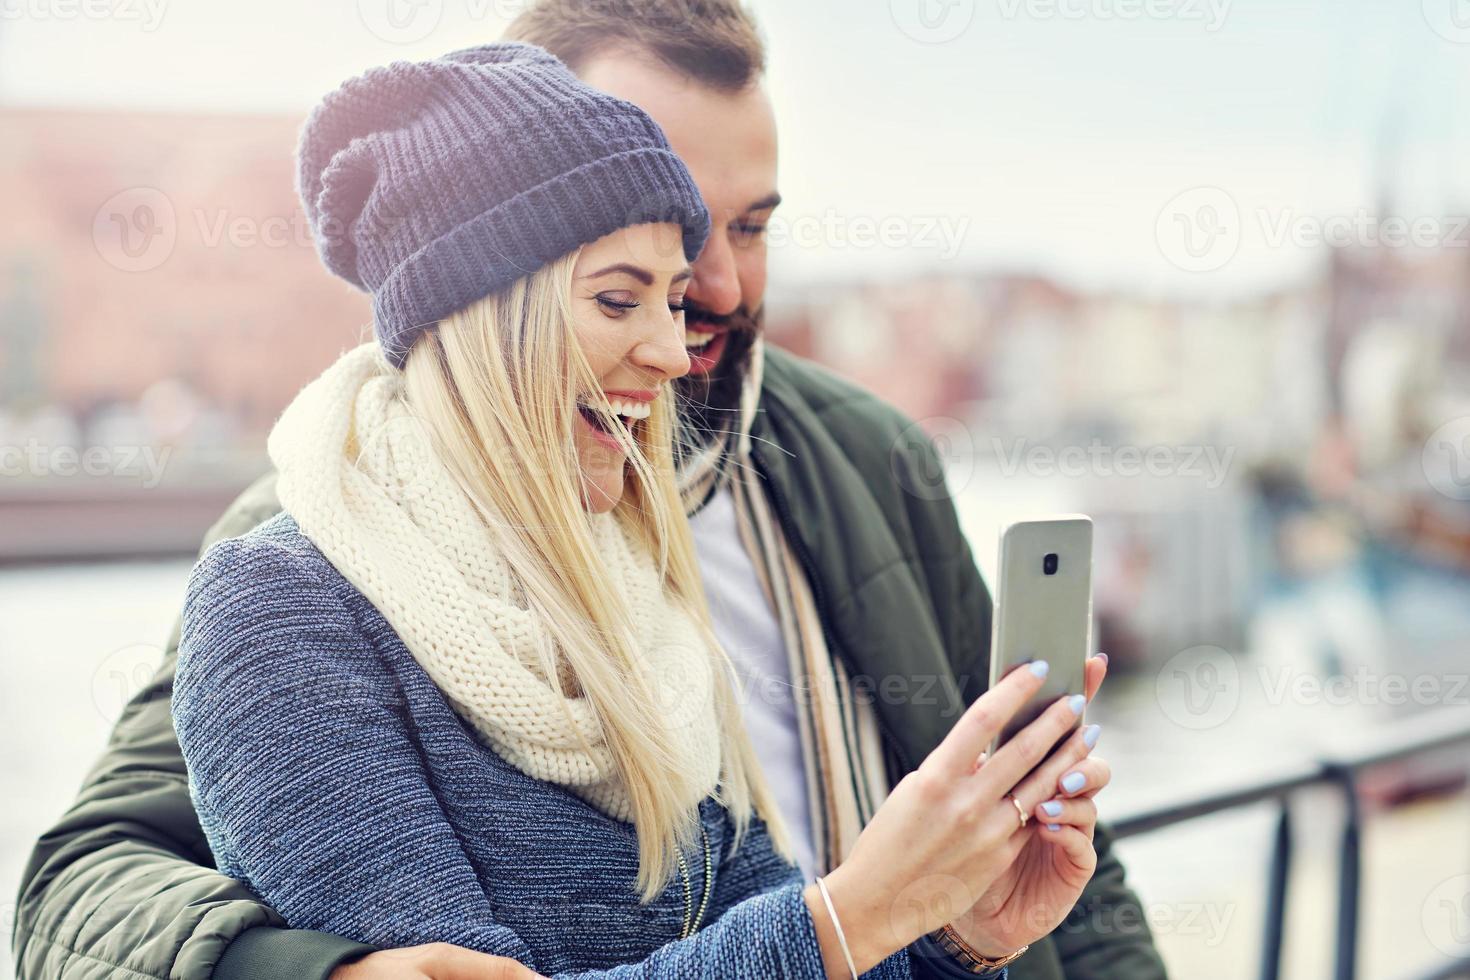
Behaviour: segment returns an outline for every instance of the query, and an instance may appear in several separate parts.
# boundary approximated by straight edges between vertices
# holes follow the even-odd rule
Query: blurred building
[[[169,379],[227,417],[247,439],[258,436],[297,388],[320,371],[334,353],[357,338],[370,317],[366,299],[326,273],[318,261],[293,189],[292,159],[299,119],[293,117],[8,109],[0,109],[0,180],[18,192],[6,193],[0,236],[0,405],[15,415],[46,407],[72,414],[82,424],[111,406],[134,405],[159,381]]]

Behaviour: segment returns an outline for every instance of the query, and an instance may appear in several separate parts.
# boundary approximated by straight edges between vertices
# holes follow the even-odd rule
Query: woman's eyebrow
[[[589,274],[583,278],[599,278],[618,273],[626,274],[631,276],[647,286],[653,284],[653,274],[640,267],[626,263],[619,263]]]
[[[655,278],[653,273],[641,267],[627,263],[619,263],[581,277],[587,279],[599,278],[614,274],[628,274],[646,286],[651,286]],[[683,270],[673,276],[672,281],[676,283],[692,278],[692,268],[687,266]]]

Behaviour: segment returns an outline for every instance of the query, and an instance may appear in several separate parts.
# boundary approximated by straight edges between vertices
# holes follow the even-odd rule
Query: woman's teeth
[[[686,331],[686,348],[696,350],[701,349],[706,346],[713,340],[716,335],[714,332],[705,332],[690,329]]]
[[[613,413],[621,417],[626,421],[634,421],[648,418],[652,411],[652,404],[648,402],[642,402],[613,398],[609,398],[608,402]],[[591,406],[583,403],[584,407],[591,408]]]

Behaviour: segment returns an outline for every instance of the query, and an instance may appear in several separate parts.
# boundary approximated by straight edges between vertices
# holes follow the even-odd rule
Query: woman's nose
[[[665,380],[672,380],[688,373],[692,364],[685,343],[685,331],[681,317],[671,316],[662,322],[656,332],[635,347],[632,353],[632,360],[642,369],[656,372]]]

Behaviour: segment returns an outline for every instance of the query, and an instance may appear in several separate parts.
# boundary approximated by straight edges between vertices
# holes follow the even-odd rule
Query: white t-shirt
[[[774,610],[770,606],[739,532],[733,497],[728,487],[720,490],[690,521],[715,632],[744,679],[743,714],[755,750],[790,833],[797,861],[806,881],[813,881],[816,873],[804,760],[786,647]]]

